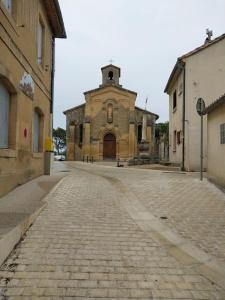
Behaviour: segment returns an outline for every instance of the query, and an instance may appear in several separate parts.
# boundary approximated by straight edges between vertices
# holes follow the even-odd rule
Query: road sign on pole
[[[203,178],[203,118],[205,107],[205,103],[203,99],[201,98],[199,98],[196,105],[196,109],[198,114],[200,115],[201,119],[201,129],[200,146],[200,179],[202,182]]]

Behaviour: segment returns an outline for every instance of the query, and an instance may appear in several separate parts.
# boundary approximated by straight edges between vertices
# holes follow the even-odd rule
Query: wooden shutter
[[[34,112],[34,128],[33,145],[33,151],[35,152],[39,152],[39,142],[40,126],[40,117],[38,113],[36,112]]]
[[[8,144],[9,126],[9,110],[10,96],[8,92],[4,86],[0,83],[0,148],[5,149],[3,148],[8,148]]]

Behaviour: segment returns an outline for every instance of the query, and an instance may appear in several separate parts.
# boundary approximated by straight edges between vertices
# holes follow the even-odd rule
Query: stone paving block
[[[41,300],[62,300],[80,299],[99,300],[105,299],[110,300],[171,299],[216,299],[225,300],[224,291],[218,286],[200,274],[191,266],[185,266],[168,253],[168,247],[154,238],[154,232],[146,232],[138,225],[124,205],[129,200],[121,187],[122,183],[135,197],[137,207],[141,202],[145,208],[153,213],[160,219],[160,215],[169,217],[164,223],[178,233],[199,243],[200,249],[205,249],[207,245],[209,251],[223,260],[223,253],[218,247],[223,248],[221,237],[216,234],[217,242],[213,236],[215,226],[217,231],[221,230],[222,237],[224,221],[219,210],[223,209],[222,198],[221,194],[204,183],[194,203],[185,202],[185,197],[189,197],[192,189],[196,191],[197,184],[192,177],[184,177],[161,174],[161,172],[149,173],[145,171],[131,170],[106,169],[102,167],[97,169],[86,166],[85,172],[78,169],[71,173],[56,189],[53,197],[48,198],[48,205],[42,212],[28,232],[25,238],[10,256],[0,271],[0,287],[4,295],[16,300],[36,299]],[[204,227],[205,233],[209,232],[207,243],[202,241],[203,229],[197,229],[196,225]],[[203,215],[213,213],[214,219],[210,216],[207,220],[203,220],[199,210],[203,210]],[[211,198],[210,194],[215,196],[215,205],[211,204]],[[208,195],[201,196],[205,189]],[[218,220],[212,224],[212,220]]]

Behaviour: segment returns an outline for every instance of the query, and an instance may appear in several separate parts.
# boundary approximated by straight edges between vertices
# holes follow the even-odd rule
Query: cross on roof
[[[112,64],[114,61],[115,60],[111,59],[108,61]]]
[[[211,37],[213,36],[213,31],[208,29],[206,29],[206,33],[208,37],[208,40],[211,41]]]

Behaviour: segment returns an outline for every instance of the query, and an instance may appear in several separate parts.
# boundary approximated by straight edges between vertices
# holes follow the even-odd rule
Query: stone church
[[[136,92],[123,88],[120,82],[121,69],[111,64],[101,68],[102,74],[102,83],[98,88],[84,92],[85,99],[85,103],[65,111],[67,128],[67,160],[73,160],[94,159],[94,161],[121,159],[129,160],[133,158],[139,154],[138,145],[141,141],[142,137],[142,126],[143,114],[146,113],[147,124],[146,131],[146,139],[149,144],[149,155],[153,154],[154,150],[154,140],[155,122],[158,118],[158,115],[142,109],[135,105],[137,94]]]

